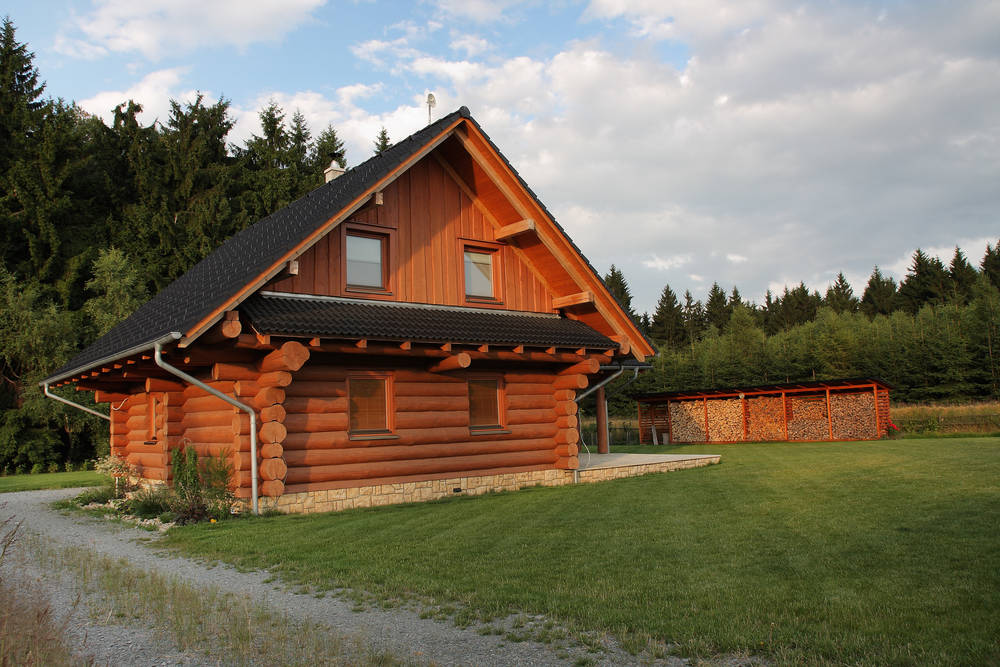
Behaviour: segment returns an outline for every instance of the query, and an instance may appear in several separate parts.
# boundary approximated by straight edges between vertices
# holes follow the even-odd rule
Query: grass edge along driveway
[[[989,664],[1000,659],[1000,438],[837,443],[716,445],[661,448],[657,451],[722,453],[721,466],[606,482],[320,515],[278,517],[172,529],[164,543],[190,555],[230,562],[242,568],[270,569],[287,581],[322,588],[350,587],[387,598],[418,596],[465,605],[485,618],[517,611],[547,615],[573,627],[611,632],[634,647],[649,639],[675,644],[680,654],[701,656],[747,652],[787,663],[927,664]]]
[[[47,489],[70,488],[92,486],[98,486],[105,483],[106,479],[94,471],[82,471],[16,475],[0,477],[0,493]]]

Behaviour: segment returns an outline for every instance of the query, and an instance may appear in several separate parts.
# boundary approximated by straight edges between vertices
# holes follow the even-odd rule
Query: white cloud
[[[115,107],[131,99],[142,105],[143,111],[139,116],[140,123],[149,124],[156,120],[165,122],[169,113],[169,103],[171,99],[181,102],[192,102],[199,92],[192,90],[182,90],[181,83],[188,68],[170,68],[151,72],[126,90],[102,91],[91,97],[78,102],[79,106],[90,114],[104,118],[109,123],[113,121]],[[211,93],[205,92],[205,96],[208,100],[213,101]]]
[[[57,35],[54,48],[61,53],[79,58],[96,58],[111,52],[138,52],[153,61],[166,54],[222,45],[230,45],[243,48],[255,42],[276,40],[306,20],[326,0],[166,0],[97,0],[94,11],[74,19],[71,32]]]
[[[466,57],[471,57],[476,56],[490,49],[491,45],[487,40],[479,36],[470,34],[461,34],[450,43],[450,47],[452,50],[465,52]]]
[[[689,255],[678,255],[666,257],[660,257],[659,255],[653,254],[651,258],[642,261],[643,265],[648,268],[664,271],[680,267],[690,263],[693,258]]]
[[[436,5],[443,15],[470,19],[479,23],[485,23],[503,20],[506,12],[517,5],[522,4],[524,0],[435,0]]]
[[[733,253],[727,253],[726,256],[726,260],[732,263],[736,264],[743,263],[748,261],[748,257],[741,255]]]

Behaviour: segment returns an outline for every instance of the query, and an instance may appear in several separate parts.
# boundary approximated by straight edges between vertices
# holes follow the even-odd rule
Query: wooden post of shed
[[[784,430],[784,440],[787,441],[789,437],[788,434],[788,413],[786,393],[782,391],[781,395],[782,401],[782,410]]]
[[[880,415],[878,405],[878,388],[876,384],[872,384],[873,394],[874,420],[875,428],[875,432],[874,436],[876,440],[880,437],[881,430],[880,427]]]
[[[602,386],[596,390],[596,418],[597,434],[598,454],[609,454],[609,439],[608,424],[607,401],[604,387]]]
[[[670,411],[670,403],[669,398],[666,403],[667,417],[667,444],[673,444],[672,425]]]
[[[704,419],[704,425],[705,427],[704,432],[705,442],[709,442],[709,418],[707,404],[707,397],[703,397]]]
[[[826,387],[826,404],[828,420],[828,425],[829,439],[833,442],[832,417],[831,402],[830,389]]]

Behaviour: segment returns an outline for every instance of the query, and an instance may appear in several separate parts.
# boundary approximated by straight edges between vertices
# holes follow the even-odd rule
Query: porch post
[[[609,437],[608,424],[607,401],[604,387],[602,386],[596,390],[596,420],[597,434],[598,454],[609,454]]]

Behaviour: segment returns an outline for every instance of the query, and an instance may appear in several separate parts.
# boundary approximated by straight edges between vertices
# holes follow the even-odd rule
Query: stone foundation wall
[[[314,513],[433,500],[456,495],[479,495],[491,492],[512,491],[535,486],[559,486],[577,483],[589,483],[703,466],[717,463],[721,460],[717,457],[669,461],[575,471],[558,469],[408,482],[323,490],[286,494],[277,498],[259,497],[260,510],[274,509],[287,513]]]

